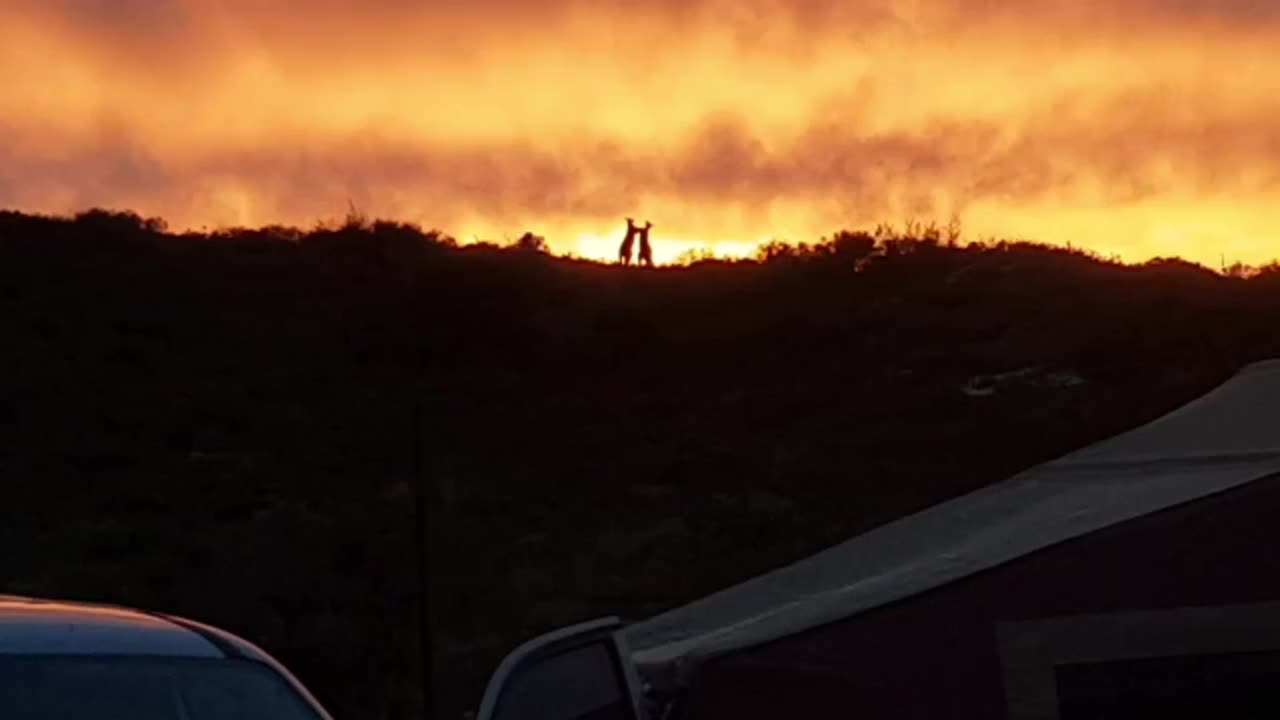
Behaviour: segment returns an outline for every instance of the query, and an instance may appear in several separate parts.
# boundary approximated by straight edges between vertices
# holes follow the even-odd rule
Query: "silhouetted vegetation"
[[[545,238],[530,232],[525,232],[513,243],[512,247],[519,251],[527,253],[539,253],[544,254],[549,252],[549,247]]]
[[[287,661],[342,718],[384,718],[416,702],[411,524],[415,399],[426,404],[441,705],[451,716],[474,703],[493,664],[518,641],[549,628],[607,613],[642,618],[1149,419],[1203,392],[1248,361],[1280,354],[1280,274],[1274,266],[1222,275],[1178,260],[1126,266],[1074,251],[1021,243],[964,244],[945,228],[841,232],[808,246],[770,245],[754,260],[726,261],[691,253],[688,266],[646,271],[550,257],[544,239],[528,233],[512,245],[459,245],[441,232],[356,216],[306,231],[280,227],[167,235],[160,220],[96,210],[66,220],[0,212],[0,475],[7,485],[0,509],[0,590],[121,602],[203,618],[249,636]],[[963,392],[972,379],[1031,367],[1083,382],[982,383],[980,396]]]

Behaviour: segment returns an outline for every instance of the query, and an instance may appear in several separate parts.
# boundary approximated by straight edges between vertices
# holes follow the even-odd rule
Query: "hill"
[[[445,236],[390,222],[176,234],[133,214],[96,211],[65,219],[0,212],[0,476],[6,482],[0,529],[0,579],[3,591],[121,602],[191,615],[245,634],[279,655],[343,718],[394,718],[415,701],[412,499],[416,402],[426,406],[425,454],[431,485],[433,603],[444,716],[473,704],[499,656],[528,635],[600,614],[645,617],[1155,417],[1209,389],[1244,363],[1280,354],[1280,272],[1230,278],[1174,260],[1127,267],[1079,253],[1027,244],[950,245],[935,234],[841,233],[815,246],[768,248],[759,260],[643,270],[549,257],[532,237],[515,247],[456,246]]]

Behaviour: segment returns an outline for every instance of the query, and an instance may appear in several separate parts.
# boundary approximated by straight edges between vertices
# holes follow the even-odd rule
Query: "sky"
[[[526,229],[545,235],[556,251],[605,260],[615,255],[628,216],[650,221],[657,260],[665,262],[696,246],[735,256],[768,239],[811,242],[838,229],[958,218],[969,238],[1022,238],[1083,247],[1131,261],[1175,255],[1210,265],[1265,262],[1280,256],[1280,6],[1261,0],[282,0],[0,0],[0,207],[61,214],[101,205],[164,218],[177,230],[283,223],[305,226],[345,216],[349,208],[445,230],[462,240],[514,238]]]

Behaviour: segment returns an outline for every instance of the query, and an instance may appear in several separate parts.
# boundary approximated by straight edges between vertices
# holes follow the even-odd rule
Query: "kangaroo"
[[[648,267],[653,267],[652,247],[649,238],[649,234],[652,227],[652,223],[646,221],[645,227],[636,229],[640,239],[639,262]]]
[[[629,265],[632,260],[632,255],[635,237],[640,231],[639,227],[635,225],[633,218],[626,218],[627,224],[627,231],[625,237],[619,250],[619,262],[624,265]]]

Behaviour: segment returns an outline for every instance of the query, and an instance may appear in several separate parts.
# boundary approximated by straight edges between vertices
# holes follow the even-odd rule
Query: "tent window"
[[[1280,717],[1280,652],[1263,653],[1213,654],[1063,665],[1055,669],[1060,720],[1099,720],[1121,717],[1147,717],[1165,720],[1245,720]]]
[[[997,637],[1009,720],[1090,720],[1149,717],[1171,720],[1268,717],[1280,717],[1280,603],[1170,609],[997,623]]]

